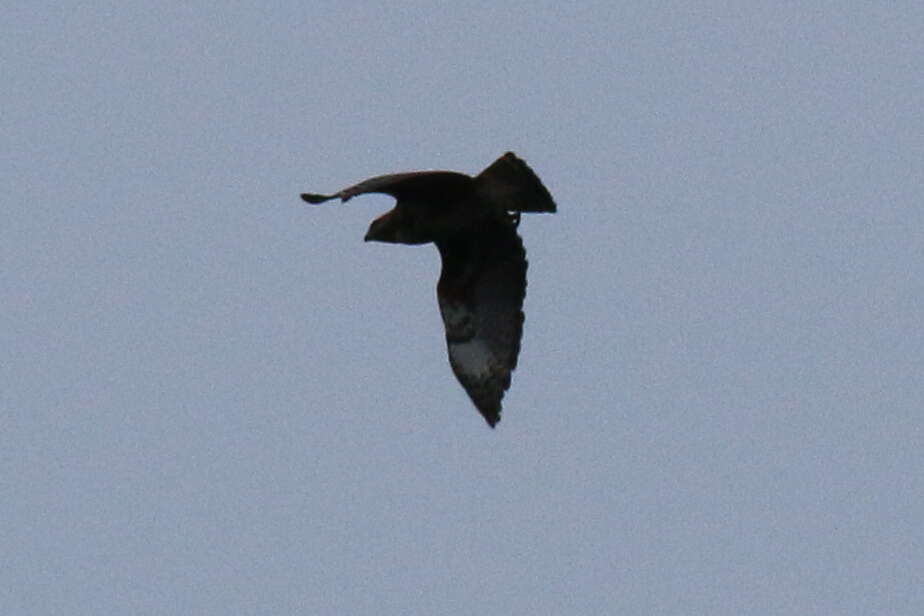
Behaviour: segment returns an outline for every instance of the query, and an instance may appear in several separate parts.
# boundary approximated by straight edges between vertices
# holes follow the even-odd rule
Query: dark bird
[[[517,363],[524,319],[522,308],[526,290],[527,261],[522,241],[516,231],[522,212],[556,212],[556,206],[550,194],[532,170],[512,152],[507,152],[475,177],[451,171],[420,171],[374,177],[330,195],[302,194],[300,198],[315,205],[337,198],[344,202],[355,196],[368,193],[385,193],[397,199],[395,207],[372,222],[365,236],[366,241],[409,244],[435,243],[442,258],[442,271],[437,286],[438,302],[445,328],[450,364],[457,378],[492,429],[500,419],[502,399]]]

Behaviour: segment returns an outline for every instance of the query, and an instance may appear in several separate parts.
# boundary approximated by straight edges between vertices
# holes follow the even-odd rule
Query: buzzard
[[[377,176],[330,195],[304,193],[300,197],[308,203],[319,204],[337,198],[344,202],[355,196],[368,193],[385,193],[397,199],[394,209],[372,221],[364,240],[408,244],[434,243],[441,254],[442,268],[437,287],[438,303],[445,328],[450,366],[478,410],[492,428],[500,419],[502,399],[517,363],[524,318],[522,307],[525,295],[527,262],[524,247],[517,231],[521,212],[556,212],[556,206],[550,194],[532,170],[512,152],[507,152],[475,177],[451,171],[423,171]]]

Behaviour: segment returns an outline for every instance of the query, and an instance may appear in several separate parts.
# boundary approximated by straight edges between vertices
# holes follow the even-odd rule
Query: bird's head
[[[365,236],[364,241],[374,241],[388,243],[413,244],[420,244],[429,241],[420,237],[413,223],[406,214],[397,209],[394,209],[373,220]]]

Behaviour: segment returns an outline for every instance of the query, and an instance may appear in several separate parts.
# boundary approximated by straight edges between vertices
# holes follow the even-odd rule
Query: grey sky
[[[0,611],[4,614],[924,614],[924,339],[921,324],[924,307],[924,11],[919,3],[580,3],[286,3],[200,6],[127,2],[69,5],[16,2],[0,25],[3,212],[0,242]],[[299,192],[335,190],[370,175],[428,167],[475,172],[512,149],[535,169],[560,204],[558,215],[525,215],[520,228],[530,261],[524,345],[499,428],[489,430],[449,371],[434,289],[440,266],[435,248],[363,244],[366,225],[392,202],[376,195],[339,207],[306,207]]]

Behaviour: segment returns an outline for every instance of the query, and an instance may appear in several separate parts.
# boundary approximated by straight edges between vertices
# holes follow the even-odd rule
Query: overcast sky
[[[0,613],[19,614],[923,614],[924,610],[924,172],[924,9],[918,2],[586,2],[337,3],[12,3],[0,25],[0,178],[3,218],[0,239]],[[520,230],[531,261],[522,354],[498,429],[489,430],[450,371],[435,295],[440,260],[435,248],[362,243],[368,222],[393,204],[386,196],[367,196],[342,206],[308,207],[298,193],[332,191],[371,175],[432,167],[476,173],[508,149],[527,160],[557,200],[557,215],[524,215]]]

